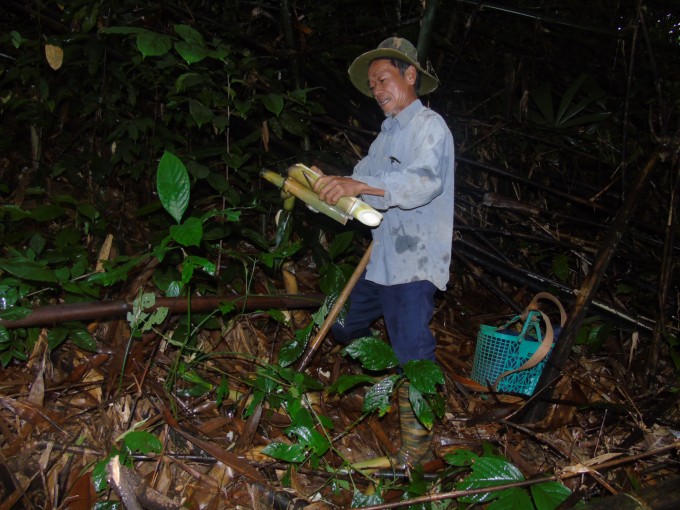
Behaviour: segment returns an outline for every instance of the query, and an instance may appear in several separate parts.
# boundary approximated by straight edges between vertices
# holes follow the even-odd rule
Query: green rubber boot
[[[433,433],[432,429],[428,429],[422,425],[416,416],[409,399],[409,389],[410,383],[406,382],[397,391],[400,427],[401,446],[395,457],[396,463],[400,466],[412,467],[420,463],[430,457],[432,453],[430,449]]]
[[[401,444],[399,451],[393,456],[383,456],[353,464],[353,468],[358,470],[371,471],[382,469],[409,468],[433,458],[431,447],[433,432],[422,425],[417,419],[409,399],[409,383],[405,382],[397,391]]]

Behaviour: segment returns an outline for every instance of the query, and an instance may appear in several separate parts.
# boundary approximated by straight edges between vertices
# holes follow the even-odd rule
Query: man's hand
[[[364,194],[384,196],[384,190],[371,187],[364,183],[348,177],[322,175],[317,180],[313,189],[318,195],[320,199],[331,205],[335,205],[339,199],[345,196],[355,197]],[[317,167],[312,168],[321,173]]]

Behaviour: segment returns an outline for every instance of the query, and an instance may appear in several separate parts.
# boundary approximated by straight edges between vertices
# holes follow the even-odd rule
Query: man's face
[[[368,83],[374,97],[385,114],[385,115],[394,117],[417,98],[414,86],[416,79],[416,69],[412,66],[408,67],[403,76],[395,66],[388,60],[381,59],[373,61],[370,65],[368,72]]]

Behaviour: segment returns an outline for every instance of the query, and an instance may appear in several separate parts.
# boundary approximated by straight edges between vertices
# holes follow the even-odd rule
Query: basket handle
[[[546,325],[546,333],[541,344],[531,357],[521,366],[518,368],[506,371],[502,373],[497,377],[492,386],[493,391],[497,391],[497,387],[500,381],[505,377],[514,373],[532,368],[541,362],[548,355],[554,339],[554,332],[552,324],[548,316],[538,308],[538,301],[541,299],[547,299],[556,304],[560,312],[560,325],[564,326],[566,319],[566,313],[563,306],[556,297],[549,293],[545,292],[541,292],[536,294],[530,303],[521,314],[522,320],[526,321],[530,311],[536,311],[540,313]]]
[[[560,326],[563,327],[565,323],[567,318],[565,310],[563,306],[559,300],[553,295],[547,292],[539,292],[534,296],[532,300],[529,304],[521,314],[522,320],[525,320],[528,315],[529,311],[540,311],[538,303],[541,299],[545,299],[550,301],[554,303],[557,307],[560,313]]]

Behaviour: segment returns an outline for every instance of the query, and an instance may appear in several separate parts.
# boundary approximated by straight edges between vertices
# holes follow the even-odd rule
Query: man
[[[380,133],[370,147],[368,155],[357,164],[351,177],[321,176],[314,187],[320,198],[333,205],[342,196],[357,196],[383,213],[383,222],[373,230],[373,251],[366,271],[351,293],[349,310],[344,321],[333,326],[334,339],[342,344],[371,334],[369,326],[382,315],[393,348],[400,363],[424,359],[435,361],[436,340],[429,327],[434,311],[434,295],[437,289],[444,290],[449,279],[454,211],[454,148],[452,134],[441,116],[423,105],[418,97],[435,90],[439,82],[418,63],[416,48],[406,39],[391,37],[382,42],[378,48],[358,56],[349,68],[349,76],[354,86],[364,94],[374,98],[385,114]],[[396,460],[401,464],[415,464],[421,459],[430,443],[426,430],[420,444],[405,447],[403,443]],[[404,439],[404,424],[412,428],[414,419],[408,399],[407,385],[400,393],[400,417]]]

